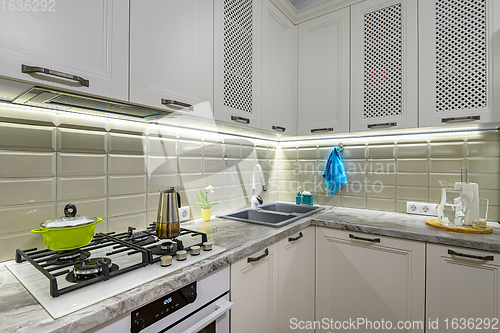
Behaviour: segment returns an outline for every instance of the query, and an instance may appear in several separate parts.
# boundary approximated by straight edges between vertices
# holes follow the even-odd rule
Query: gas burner
[[[168,255],[175,256],[176,253],[178,248],[178,245],[176,241],[172,242],[171,240],[167,240],[152,248],[152,253],[156,255]]]
[[[141,236],[131,238],[130,240],[133,244],[137,244],[141,245],[144,244],[148,244],[152,243],[156,241],[155,237],[151,235],[147,235],[145,234],[143,235],[139,235]]]
[[[66,275],[66,280],[70,282],[81,282],[99,276],[103,270],[102,266],[107,266],[109,269],[109,273],[118,270],[119,268],[116,264],[112,264],[111,259],[107,258],[92,258],[83,261],[74,265],[73,271]]]
[[[91,255],[89,251],[85,251],[77,249],[75,250],[61,251],[57,253],[54,257],[47,260],[47,263],[52,264],[58,265],[62,265],[82,261],[90,257]]]

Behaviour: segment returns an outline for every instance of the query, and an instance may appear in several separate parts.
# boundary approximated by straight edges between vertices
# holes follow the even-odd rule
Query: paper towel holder
[[[461,183],[463,183],[464,182],[463,175],[464,170],[465,170],[465,183],[468,183],[468,174],[467,169],[466,167],[462,167],[461,170]]]

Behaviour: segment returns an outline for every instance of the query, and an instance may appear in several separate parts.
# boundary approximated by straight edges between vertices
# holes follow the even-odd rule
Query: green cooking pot
[[[89,244],[94,236],[96,224],[102,222],[102,218],[80,216],[76,216],[76,207],[69,203],[65,208],[65,212],[66,216],[41,223],[40,228],[31,230],[31,233],[36,234],[42,234],[44,243],[48,249],[56,251],[69,250],[79,248]]]

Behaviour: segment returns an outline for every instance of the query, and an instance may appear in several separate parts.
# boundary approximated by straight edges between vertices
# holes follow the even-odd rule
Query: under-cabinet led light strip
[[[315,136],[283,137],[283,135],[269,132],[263,130],[249,129],[242,127],[235,127],[234,125],[219,122],[213,119],[211,120],[190,116],[177,114],[165,117],[173,119],[184,117],[196,118],[205,124],[211,124],[220,125],[226,129],[220,129],[200,128],[177,124],[171,124],[161,119],[149,122],[146,122],[133,119],[122,118],[118,119],[111,116],[95,114],[87,114],[74,111],[60,110],[48,108],[43,108],[38,106],[18,105],[0,102],[0,107],[3,103],[7,108],[17,108],[31,110],[35,109],[40,111],[49,110],[56,113],[69,113],[83,117],[100,117],[115,121],[136,122],[136,123],[156,125],[194,131],[199,131],[221,135],[227,135],[250,139],[263,140],[274,142],[279,142],[320,141],[338,139],[350,139],[389,136],[398,136],[409,135],[451,133],[467,132],[500,131],[500,122],[449,126],[386,130],[350,133],[343,133],[319,136]],[[241,133],[243,131],[254,132],[249,134]],[[228,130],[228,127],[239,133]]]

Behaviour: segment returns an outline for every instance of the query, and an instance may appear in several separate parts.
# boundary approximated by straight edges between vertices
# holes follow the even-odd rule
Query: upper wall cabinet
[[[297,27],[285,16],[268,0],[265,3],[263,23],[263,54],[262,93],[263,97],[262,114],[262,129],[290,135],[296,135],[297,119],[297,101],[296,97],[297,87]]]
[[[351,100],[351,131],[364,131],[372,129],[418,127],[418,103],[417,18],[417,0],[399,0],[395,1],[379,0],[367,0],[351,7],[351,30],[352,42],[351,47],[352,53],[351,76],[352,83]]]
[[[474,122],[488,122],[494,120],[494,99],[499,96],[499,85],[494,85],[494,59],[493,55],[494,39],[500,39],[493,23],[498,24],[498,7],[494,0],[472,1],[428,0],[419,2],[420,60],[420,126],[430,126]]]
[[[163,1],[153,0],[131,0],[130,17],[130,101],[167,110],[185,112],[210,118],[214,116],[211,111],[213,96],[213,0],[203,0]]]
[[[262,0],[216,0],[214,4],[214,115],[215,119],[235,124],[242,124],[261,129],[262,98],[261,87],[262,62],[261,58],[262,50]]]
[[[0,9],[0,64],[1,62],[0,76],[12,78],[52,87],[124,100],[128,100],[128,42],[129,6],[128,1],[98,0],[89,1],[5,1]]]
[[[300,24],[299,29],[298,117],[299,126],[299,135],[309,135],[324,132],[349,132],[349,47],[350,43],[349,8],[345,8]]]

